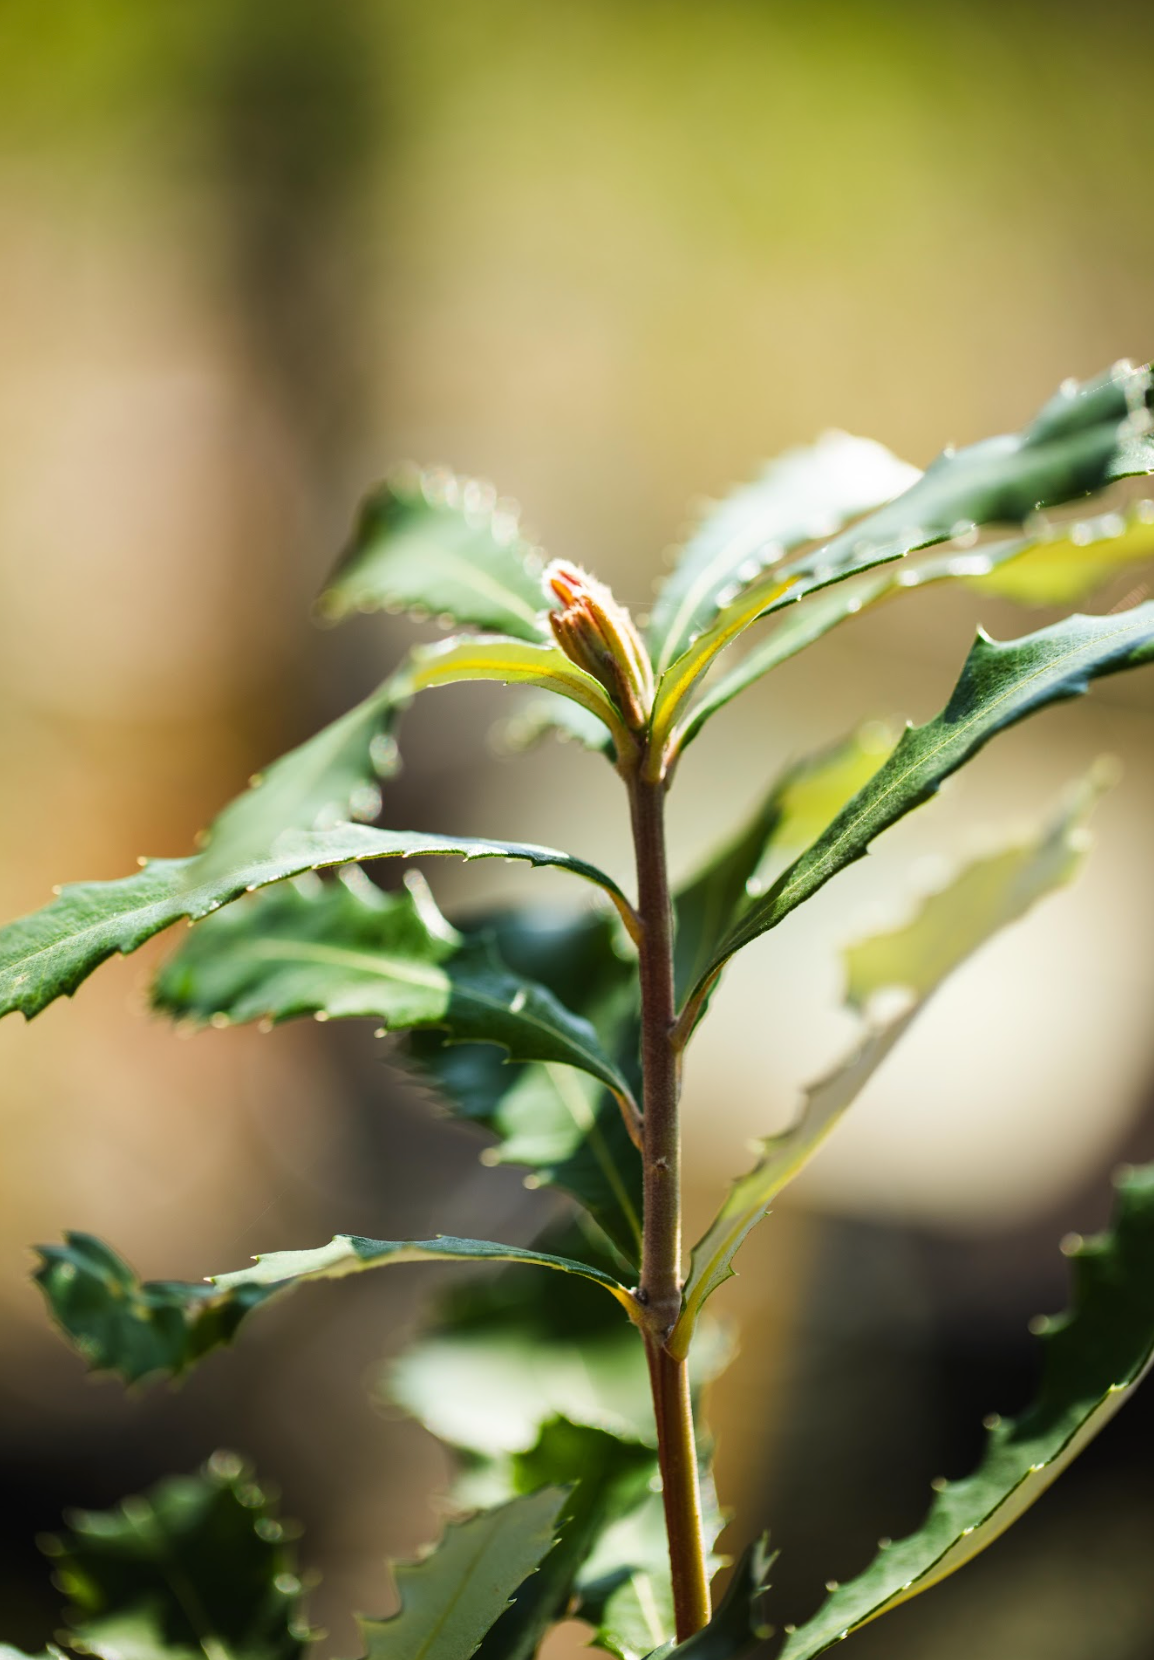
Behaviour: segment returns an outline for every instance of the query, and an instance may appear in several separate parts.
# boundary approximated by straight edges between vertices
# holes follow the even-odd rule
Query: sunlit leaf
[[[579,1275],[606,1289],[631,1316],[636,1307],[629,1292],[609,1273],[585,1263],[524,1248],[444,1236],[424,1241],[380,1241],[340,1234],[323,1247],[258,1256],[248,1268],[212,1278],[210,1284],[173,1281],[141,1282],[133,1270],[106,1245],[86,1234],[67,1234],[65,1246],[40,1247],[42,1265],[35,1273],[54,1316],[92,1370],[114,1371],[130,1384],[158,1372],[177,1376],[218,1346],[231,1342],[240,1323],[253,1308],[303,1282],[337,1278],[392,1264],[448,1261],[518,1263]]]
[[[585,1070],[624,1099],[630,1087],[601,1047],[592,1025],[569,1011],[545,987],[507,970],[490,935],[460,936],[441,916],[419,876],[401,894],[385,895],[355,867],[346,867],[335,882],[280,885],[245,898],[197,925],[158,975],[153,988],[154,1005],[173,1015],[203,1021],[285,1020],[305,1015],[333,1018],[372,1017],[397,1030],[435,1025],[454,1042],[484,1042],[501,1046],[511,1060],[549,1062]]]
[[[641,1237],[641,1167],[638,1151],[626,1129],[617,1100],[589,1075],[554,1064],[508,1067],[490,1046],[448,1044],[435,1032],[416,1033],[404,1044],[404,1055],[452,1112],[491,1131],[497,1140],[483,1155],[487,1162],[516,1164],[529,1169],[533,1183],[557,1187],[579,1201],[634,1268],[639,1260]],[[603,1049],[618,1065],[636,1098],[639,1092],[636,1025],[636,966],[619,954],[616,923],[606,915],[557,916],[553,911],[503,912],[479,921],[479,930],[493,934],[501,958],[513,972],[544,985],[567,1007],[594,1025]]]
[[[414,651],[393,681],[397,696],[410,696],[431,688],[465,682],[484,681],[533,686],[571,700],[599,720],[620,750],[628,747],[630,740],[618,711],[599,681],[575,664],[553,643],[535,643],[496,636],[457,636]]]
[[[281,1660],[294,1660],[304,1652],[309,1633],[303,1614],[302,1589],[288,1530],[248,1467],[236,1455],[217,1453],[197,1476],[173,1478],[108,1512],[72,1512],[67,1531],[45,1542],[58,1584],[68,1600],[69,1644],[102,1660]]]
[[[394,1574],[401,1605],[395,1616],[382,1620],[362,1618],[359,1622],[368,1660],[470,1660],[486,1634],[501,1617],[514,1593],[538,1567],[552,1547],[566,1493],[548,1486],[459,1523],[449,1523],[436,1549],[417,1561],[395,1565]]]
[[[678,998],[687,994],[710,966],[720,945],[748,905],[758,872],[770,853],[792,852],[813,840],[850,797],[874,774],[893,748],[897,736],[875,722],[862,727],[853,737],[791,766],[772,786],[738,834],[711,856],[675,896],[675,976]]]
[[[115,952],[128,953],[182,918],[198,920],[248,891],[313,870],[388,857],[452,856],[467,859],[497,857],[567,870],[603,887],[620,907],[629,908],[616,884],[593,867],[562,852],[532,845],[374,829],[364,825],[344,824],[316,832],[289,832],[278,838],[273,852],[207,876],[197,858],[147,861],[138,873],[117,880],[66,885],[53,903],[0,929],[0,1016],[18,1010],[31,1018],[58,996],[71,994],[90,973]]]
[[[1124,476],[1154,470],[1154,443],[1149,412],[1154,405],[1154,379],[1149,368],[1120,364],[1088,382],[1067,381],[1021,433],[1003,435],[944,452],[909,490],[833,538],[815,553],[794,562],[795,570],[853,567],[859,559],[903,554],[951,537],[968,527],[999,523],[1024,523],[1034,512],[1081,498]]]
[[[840,870],[862,856],[877,835],[935,794],[941,783],[995,734],[1041,708],[1084,692],[1094,678],[1142,665],[1154,657],[1154,601],[1125,612],[1100,617],[1075,615],[1031,635],[1001,644],[980,633],[946,708],[925,726],[908,728],[890,757],[817,839],[745,913],[717,952],[714,970],[732,953],[778,923]]]
[[[874,441],[832,431],[808,447],[791,450],[769,464],[757,480],[738,489],[712,507],[685,546],[656,600],[648,633],[656,669],[662,673],[742,586],[748,585],[789,550],[811,540],[832,535],[849,519],[892,498],[915,482],[920,473]]]
[[[1154,471],[1154,439],[1149,409],[1154,398],[1151,370],[1121,365],[1083,386],[1069,381],[1026,430],[944,453],[910,489],[815,550],[779,564],[720,611],[715,622],[666,668],[657,690],[651,727],[662,750],[667,751],[673,733],[690,724],[694,733],[707,715],[691,716],[687,706],[697,684],[719,657],[754,621],[818,591],[919,549],[996,522],[1025,523],[1036,511],[1082,497],[1129,473]],[[830,603],[834,623],[847,613]],[[689,740],[683,733],[672,749]]]
[[[1036,1403],[1016,1421],[991,1420],[983,1458],[973,1476],[941,1484],[924,1523],[916,1532],[882,1549],[863,1573],[834,1590],[814,1617],[789,1636],[781,1660],[811,1660],[863,1624],[934,1585],[973,1558],[1017,1519],[1051,1484],[1124,1403],[1154,1360],[1154,1166],[1122,1174],[1111,1231],[1095,1238],[1066,1242],[1073,1269],[1073,1298],[1070,1312],[1044,1323],[1043,1383]]]
[[[1085,520],[1063,533],[1048,528],[1035,535],[995,542],[978,549],[940,553],[916,563],[890,564],[879,572],[839,584],[786,609],[771,630],[729,673],[712,683],[680,723],[675,740],[677,751],[683,751],[710,717],[754,683],[846,621],[884,601],[946,582],[955,582],[1027,605],[1069,604],[1087,596],[1105,580],[1154,554],[1154,524],[1150,524],[1145,503],[1127,515],[1113,512]]]
[[[1010,557],[993,558],[989,572],[968,576],[967,586],[1030,606],[1078,603],[1119,572],[1154,557],[1154,503],[1143,502],[1128,513],[1114,512],[1091,518],[1029,542]]]
[[[944,980],[1001,929],[1022,917],[1041,897],[1072,880],[1087,845],[1085,821],[1104,781],[1093,775],[1072,791],[1053,820],[1028,840],[967,865],[947,886],[927,897],[906,925],[855,944],[845,952],[848,1006],[868,1015],[872,1001],[882,992],[905,994],[899,1013],[872,1022],[852,1053],[827,1075],[807,1089],[800,1115],[786,1131],[763,1139],[755,1167],[734,1183],[709,1229],[694,1247],[681,1316],[669,1344],[673,1353],[686,1353],[704,1302],[732,1275],[734,1255],[776,1196],[805,1166]]]
[[[535,641],[550,636],[543,617],[548,605],[540,579],[541,557],[520,533],[515,509],[497,498],[491,487],[435,469],[400,474],[375,491],[362,505],[354,533],[319,601],[322,613],[335,621],[354,611],[404,610],[450,618],[454,622]]]

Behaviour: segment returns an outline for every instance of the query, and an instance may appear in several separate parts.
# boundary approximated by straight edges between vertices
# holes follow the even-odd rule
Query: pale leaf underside
[[[814,1155],[942,983],[997,932],[1022,917],[1041,897],[1072,880],[1086,846],[1085,821],[1100,788],[1093,776],[1071,792],[1053,820],[1028,840],[966,866],[949,884],[923,901],[913,919],[901,928],[856,944],[846,952],[848,1004],[863,1013],[881,992],[905,994],[900,1013],[872,1024],[851,1054],[829,1074],[808,1088],[800,1115],[787,1130],[763,1140],[757,1164],[733,1185],[718,1215],[693,1250],[681,1316],[669,1345],[675,1353],[687,1353],[701,1309],[710,1296],[733,1274],[733,1258],[754,1226],[766,1215],[769,1205]]]

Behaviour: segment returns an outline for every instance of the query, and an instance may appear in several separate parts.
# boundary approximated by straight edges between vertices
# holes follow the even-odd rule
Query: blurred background
[[[176,855],[253,770],[339,712],[384,675],[413,631],[389,618],[319,632],[309,610],[362,493],[398,458],[447,463],[516,497],[545,548],[590,564],[641,610],[693,507],[831,425],[876,437],[922,466],[942,447],[1020,425],[1063,378],[1154,351],[1153,131],[1140,112],[1154,41],[1151,7],[975,0],[956,6],[509,0],[262,5],[0,0],[0,916],[40,906],[56,881],[123,875],[140,853]],[[781,1550],[774,1616],[794,1620],[924,1512],[930,1478],[971,1467],[984,1413],[1015,1411],[1035,1381],[1027,1318],[1066,1299],[1058,1238],[1104,1220],[1112,1165],[1154,1155],[1152,752],[1154,679],[1124,676],[1000,739],[958,783],[734,967],[688,1070],[690,1225],[705,1223],[720,1187],[854,1035],[840,1004],[839,944],[895,919],[956,860],[1040,815],[1064,782],[1109,750],[1126,772],[1097,815],[1098,845],[1080,882],[990,947],[945,990],[802,1183],[747,1247],[727,1305],[744,1322],[743,1354],[713,1396],[731,1550],[767,1521]],[[425,1432],[369,1403],[364,1384],[418,1318],[438,1275],[423,1269],[289,1300],[175,1393],[92,1383],[52,1331],[28,1279],[28,1244],[74,1226],[109,1236],[148,1277],[193,1277],[341,1231],[400,1238],[444,1230],[526,1240],[553,1209],[390,1074],[366,1028],[210,1032],[188,1043],[143,1012],[151,953],[110,964],[69,1004],[0,1028],[0,1635],[31,1647],[51,1632],[57,1600],[31,1538],[70,1505],[101,1506],[228,1443],[250,1453],[304,1525],[326,1655],[354,1652],[350,1609],[388,1610],[386,1559],[433,1536],[448,1466]],[[851,1640],[857,1656],[1128,1660],[1154,1655],[1154,1399],[1139,1399],[1005,1543],[943,1587]],[[873,715],[924,719],[943,702],[978,621],[1003,636],[1047,620],[972,595],[933,593],[858,622],[730,709],[687,759],[673,806],[678,868],[688,869],[785,760]],[[608,768],[569,747],[495,760],[488,732],[509,701],[471,689],[425,697],[404,729],[405,772],[388,790],[388,824],[550,841],[627,873],[624,821]],[[546,873],[437,869],[445,907],[571,894]]]

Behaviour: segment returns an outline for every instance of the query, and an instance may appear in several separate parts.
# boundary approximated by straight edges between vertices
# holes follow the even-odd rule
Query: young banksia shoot
[[[549,612],[549,622],[559,646],[572,661],[600,682],[617,705],[630,729],[638,733],[646,728],[652,705],[654,685],[650,658],[627,610],[616,600],[609,588],[578,566],[556,560],[547,567],[543,578],[547,593],[560,600],[562,609]]]

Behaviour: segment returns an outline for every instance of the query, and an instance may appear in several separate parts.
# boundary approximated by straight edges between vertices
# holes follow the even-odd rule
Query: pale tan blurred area
[[[1150,8],[973,4],[955,8],[614,3],[281,4],[264,8],[2,0],[0,21],[0,915],[37,907],[56,881],[124,874],[139,854],[178,854],[249,773],[371,687],[406,638],[395,621],[314,634],[308,610],[362,490],[402,455],[493,478],[552,552],[584,560],[641,610],[693,498],[722,491],[774,452],[834,425],[877,437],[922,466],[943,446],[1021,424],[1063,377],[1154,352],[1153,135],[1141,109],[1154,41]],[[412,1426],[380,1421],[363,1402],[362,1379],[428,1286],[299,1300],[242,1356],[216,1360],[174,1403],[141,1405],[84,1384],[26,1284],[26,1245],[72,1226],[108,1235],[150,1276],[194,1276],[339,1229],[392,1234],[483,1226],[522,1238],[538,1213],[393,1087],[355,1034],[299,1030],[180,1039],[142,1013],[147,961],[112,963],[69,1004],[0,1028],[0,1400],[5,1440],[35,1459],[68,1422],[67,1446],[144,1434],[189,1462],[242,1433],[310,1515],[326,1580],[319,1611],[345,1653],[350,1605],[380,1610],[383,1556],[426,1539],[442,1458]],[[728,1502],[755,1505],[787,1393],[774,1352],[789,1339],[821,1212],[975,1236],[1048,1217],[1131,1143],[1151,1095],[1151,677],[1147,672],[1003,737],[962,780],[733,969],[688,1070],[690,1224],[703,1223],[723,1181],[853,1035],[839,1007],[838,946],[902,910],[951,861],[1040,816],[1066,781],[1108,750],[1126,773],[1097,816],[1098,846],[1078,886],[991,947],[952,983],[748,1257],[731,1303],[747,1323],[744,1359],[722,1389],[721,1483]],[[943,703],[978,620],[1003,637],[1039,618],[964,595],[918,596],[849,628],[722,716],[686,762],[672,816],[685,870],[785,762],[871,715],[924,719]],[[413,712],[385,822],[549,841],[627,872],[621,803],[601,761],[567,748],[492,762],[486,737],[502,697],[446,691]],[[560,880],[486,868],[437,872],[443,904],[570,895]],[[112,1495],[81,1459],[76,1498]],[[160,1473],[155,1450],[125,1462],[133,1481]],[[237,1431],[229,1375],[254,1392]],[[1012,1634],[996,1656],[1035,1653]]]

